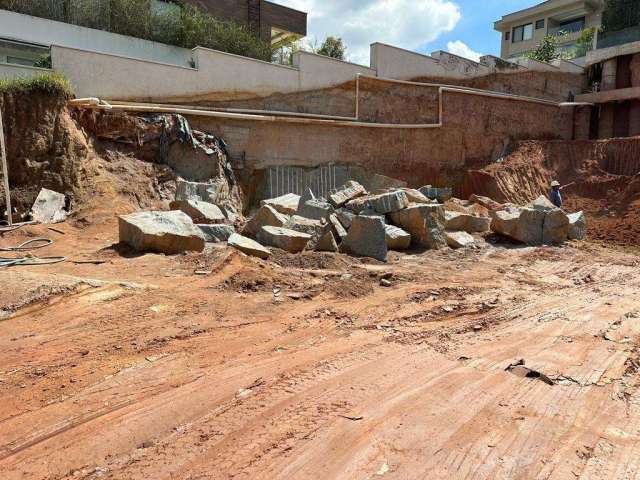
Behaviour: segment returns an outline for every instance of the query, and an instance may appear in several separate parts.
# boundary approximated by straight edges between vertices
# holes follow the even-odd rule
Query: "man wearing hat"
[[[550,201],[558,208],[562,208],[563,202],[561,191],[564,187],[563,188],[558,181],[554,180],[551,184]]]

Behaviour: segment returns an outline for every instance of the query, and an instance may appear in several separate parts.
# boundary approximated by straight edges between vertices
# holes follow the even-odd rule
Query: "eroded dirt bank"
[[[0,468],[4,479],[79,479],[378,478],[544,478],[623,479],[638,474],[634,453],[640,444],[638,380],[640,282],[638,257],[608,250],[586,243],[538,249],[488,245],[478,251],[417,253],[394,256],[387,265],[324,254],[293,256],[282,253],[269,262],[250,259],[225,248],[185,256],[135,255],[116,248],[115,220],[80,229],[65,223],[50,253],[68,255],[71,260],[98,260],[104,264],[68,264],[3,270],[3,280],[13,288],[0,292],[0,397]],[[2,244],[14,244],[35,235],[52,234],[43,226],[33,226],[4,236]],[[379,275],[393,272],[393,288],[379,287]],[[522,360],[533,373],[518,367],[505,371]]]
[[[503,202],[525,203],[541,195],[548,194],[550,182],[555,179],[568,186],[563,192],[566,202],[566,207],[569,211],[584,210],[589,216],[589,238],[619,245],[636,247],[640,245],[640,217],[637,210],[640,205],[640,137],[594,141],[533,141],[519,142],[513,145],[513,150],[503,161],[479,170],[468,170],[462,189],[464,194],[479,193]]]

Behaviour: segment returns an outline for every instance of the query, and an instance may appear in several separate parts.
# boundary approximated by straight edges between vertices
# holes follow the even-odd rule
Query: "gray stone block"
[[[65,221],[68,215],[65,209],[66,199],[65,195],[48,189],[42,188],[39,193],[32,207],[31,211],[33,220],[43,224],[50,224],[59,223]]]
[[[405,192],[401,190],[394,191],[375,196],[370,199],[371,205],[376,212],[383,215],[399,211],[409,206],[409,201]]]
[[[400,228],[392,225],[385,225],[385,232],[387,247],[390,250],[405,250],[409,248],[411,244],[411,235],[407,232]]]
[[[190,217],[181,211],[170,211],[168,212],[141,212],[125,215],[119,217],[119,235],[120,241],[128,244],[136,250],[143,252],[154,252],[168,254],[175,254],[187,251],[203,251],[205,243],[202,233],[193,223]]]
[[[206,242],[211,243],[216,243],[227,242],[231,235],[236,233],[235,229],[232,225],[218,224],[198,224],[197,226],[202,233]]]
[[[334,193],[330,194],[328,200],[334,207],[338,208],[343,206],[350,201],[361,196],[366,195],[366,189],[359,183],[355,181],[349,181]]]
[[[357,216],[353,221],[347,236],[343,242],[341,247],[344,252],[358,256],[369,257],[386,262],[387,254],[387,247],[384,223],[379,218],[362,216]]]
[[[418,247],[433,249],[445,248],[447,245],[444,235],[444,226],[445,222],[444,207],[441,205],[429,204],[411,206],[401,211],[390,214],[389,217],[393,224],[403,229],[412,235],[412,244]]]
[[[235,233],[229,239],[227,244],[248,255],[257,257],[263,259],[267,259],[271,253],[269,249],[251,239]]]
[[[587,221],[584,212],[581,211],[576,213],[570,214],[568,215],[569,223],[569,227],[568,238],[572,240],[581,240],[585,238],[587,229]]]
[[[178,210],[183,212],[189,216],[195,224],[217,224],[227,221],[226,217],[219,207],[211,203],[195,200],[172,201],[169,207],[173,210]]]
[[[286,251],[290,253],[299,253],[303,251],[312,238],[312,235],[281,227],[263,226],[257,234],[257,240],[264,245],[278,248]]]

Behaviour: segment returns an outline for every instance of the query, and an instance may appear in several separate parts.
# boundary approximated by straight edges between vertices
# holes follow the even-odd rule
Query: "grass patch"
[[[0,81],[0,94],[12,93],[23,94],[42,93],[62,96],[66,98],[70,98],[74,95],[73,90],[69,82],[62,74],[55,73],[43,73],[27,78],[5,79]]]

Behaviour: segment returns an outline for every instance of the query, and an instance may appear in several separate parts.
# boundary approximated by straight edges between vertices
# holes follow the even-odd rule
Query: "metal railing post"
[[[0,153],[2,164],[2,171],[3,175],[4,185],[6,200],[7,218],[9,226],[13,226],[12,217],[12,211],[10,194],[9,185],[9,176],[7,162],[4,131],[3,127],[2,112],[0,109]]]

